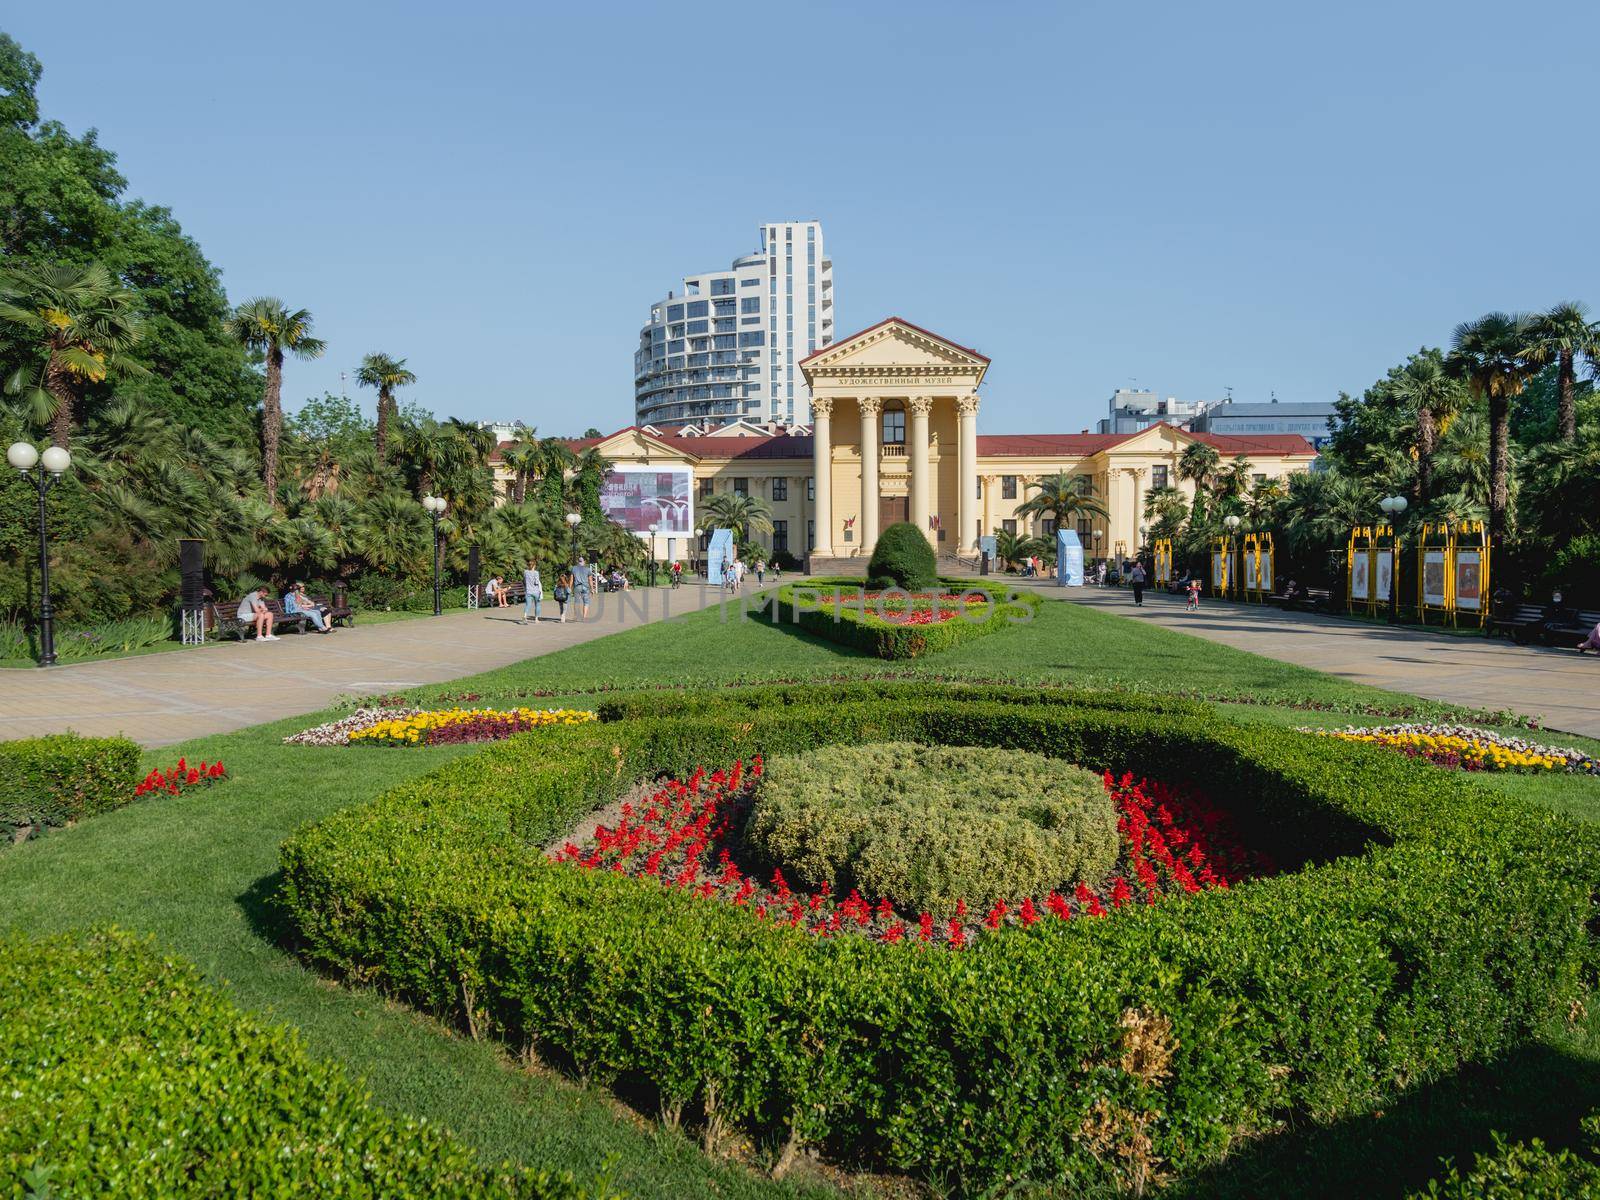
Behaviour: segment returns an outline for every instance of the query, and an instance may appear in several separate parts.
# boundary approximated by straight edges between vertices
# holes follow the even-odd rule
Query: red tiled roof
[[[800,360],[801,365],[822,354],[834,351],[846,343],[891,323],[898,323],[934,339],[943,342],[977,358],[986,363],[991,363],[990,359],[976,350],[960,345],[941,335],[896,316],[891,316],[871,326],[843,338],[837,338],[829,344],[811,353]]]
[[[1066,455],[1087,456],[1117,443],[1123,439],[1117,435],[1078,434],[995,435],[977,435],[977,451],[979,456],[1039,456]]]

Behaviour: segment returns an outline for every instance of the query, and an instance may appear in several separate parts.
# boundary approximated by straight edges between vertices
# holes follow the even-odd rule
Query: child
[[[1202,584],[1198,578],[1191,578],[1188,584],[1187,591],[1186,611],[1198,611]]]

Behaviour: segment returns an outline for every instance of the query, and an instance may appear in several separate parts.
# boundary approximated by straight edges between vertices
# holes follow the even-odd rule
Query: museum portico
[[[651,543],[657,559],[688,555],[701,504],[715,492],[740,492],[765,500],[774,528],[757,536],[771,552],[825,559],[869,555],[882,528],[905,519],[921,528],[942,556],[973,558],[979,537],[1001,531],[1050,537],[1053,522],[1018,512],[1040,480],[1067,472],[1108,514],[1079,519],[1076,528],[1090,557],[1123,557],[1140,549],[1145,498],[1156,488],[1171,487],[1192,500],[1193,484],[1177,475],[1182,452],[1196,441],[1208,444],[1226,461],[1246,459],[1255,480],[1278,479],[1309,468],[1316,451],[1299,434],[1246,436],[1196,434],[1161,423],[1131,434],[980,434],[980,388],[990,361],[985,355],[898,318],[890,318],[812,354],[800,363],[812,390],[814,426],[780,429],[737,421],[717,428],[671,430],[631,426],[606,437],[572,441],[574,451],[598,450],[618,478],[651,481],[631,489],[629,507],[606,510]],[[511,472],[498,463],[496,476],[503,490],[509,488]]]

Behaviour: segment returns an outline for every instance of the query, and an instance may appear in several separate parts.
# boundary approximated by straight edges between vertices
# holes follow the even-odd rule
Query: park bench
[[[1331,589],[1301,588],[1295,594],[1281,593],[1269,595],[1268,600],[1287,611],[1329,612],[1333,611],[1333,599]]]
[[[311,596],[312,602],[325,608],[330,625],[346,624],[353,627],[355,620],[355,612],[342,595],[336,593],[332,600],[322,595]]]
[[[502,591],[506,598],[507,606],[520,605],[524,598],[524,585],[520,578],[515,581],[507,581],[503,584]],[[498,606],[498,597],[488,595],[485,584],[478,584],[473,591],[475,601],[474,607],[485,608]]]
[[[1543,637],[1547,644],[1570,647],[1583,640],[1600,622],[1600,611],[1590,610],[1577,610],[1573,616],[1545,621],[1542,626]]]
[[[239,601],[232,601],[221,605],[214,603],[208,605],[212,622],[212,630],[220,636],[235,636],[241,641],[254,629],[253,620],[238,618],[237,613]],[[285,613],[279,600],[267,597],[265,604],[274,617],[274,631],[285,628],[292,628],[303,633],[311,618],[305,615]]]
[[[1526,603],[1512,603],[1495,607],[1489,629],[1490,636],[1504,634],[1520,644],[1526,644],[1537,637],[1545,619],[1543,606]]]

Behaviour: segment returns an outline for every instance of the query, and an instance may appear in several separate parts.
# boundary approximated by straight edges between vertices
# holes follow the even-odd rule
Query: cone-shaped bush
[[[914,523],[900,522],[888,526],[879,536],[868,566],[868,585],[877,588],[898,587],[910,590],[931,588],[937,583],[936,562],[932,545]]]

